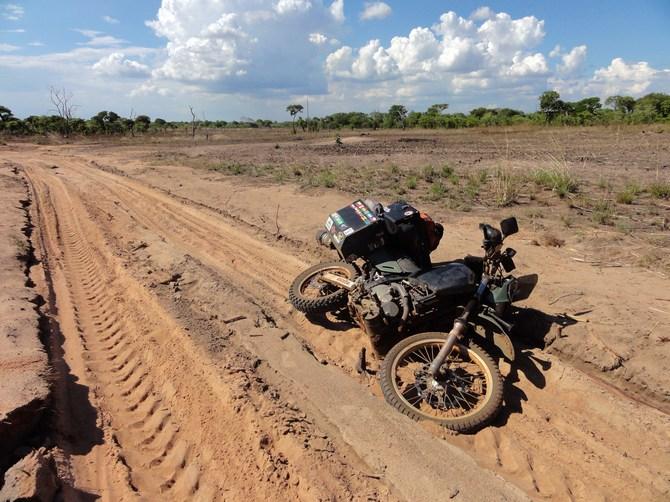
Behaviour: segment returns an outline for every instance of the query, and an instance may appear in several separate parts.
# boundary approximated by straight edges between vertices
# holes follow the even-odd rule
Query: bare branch
[[[50,98],[51,102],[54,106],[57,113],[64,121],[64,127],[63,134],[66,138],[69,134],[70,128],[70,122],[73,116],[73,112],[76,107],[72,102],[73,95],[64,88],[59,90],[52,86],[50,89]]]

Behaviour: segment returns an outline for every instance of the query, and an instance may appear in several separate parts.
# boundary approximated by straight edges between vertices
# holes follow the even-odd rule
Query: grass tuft
[[[567,169],[538,169],[531,174],[531,178],[537,185],[553,191],[562,198],[572,193],[576,193],[578,191],[579,185],[578,181],[573,177]]]
[[[516,202],[520,192],[522,181],[518,176],[514,174],[510,168],[498,167],[494,173],[492,179],[493,198],[496,206],[501,207],[507,206]]]
[[[648,190],[652,197],[660,199],[670,199],[670,183],[660,182],[655,182],[649,186]]]

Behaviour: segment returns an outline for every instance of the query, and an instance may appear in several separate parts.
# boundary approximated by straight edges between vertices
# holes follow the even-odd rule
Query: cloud
[[[4,43],[0,43],[0,52],[12,52],[17,50],[21,48],[20,47],[13,45]]]
[[[87,41],[78,43],[78,45],[95,46],[104,47],[117,46],[128,43],[127,41],[110,35],[106,35],[102,32],[96,30],[84,29],[76,29],[72,30],[81,34],[88,39]]]
[[[489,19],[495,15],[495,12],[487,6],[482,6],[477,9],[471,13],[470,18],[471,19],[476,21]]]
[[[25,11],[23,7],[19,5],[10,3],[4,6],[1,11],[1,16],[6,19],[12,21],[19,21],[24,15]]]
[[[310,9],[312,5],[310,0],[278,0],[274,7],[276,11],[280,14],[285,14],[293,12],[305,12]]]
[[[586,87],[589,90],[597,91],[601,95],[630,94],[638,96],[647,91],[654,83],[663,84],[667,86],[670,82],[670,69],[660,70],[651,67],[648,63],[643,61],[632,63],[628,63],[621,58],[614,58],[608,67],[600,68],[595,71],[593,76]]]
[[[310,43],[317,45],[322,45],[328,42],[328,37],[320,33],[310,33],[308,39]]]
[[[24,33],[27,31],[24,29],[2,29],[4,30],[0,30],[0,32],[7,33]]]
[[[330,6],[329,11],[334,20],[340,23],[345,22],[344,7],[344,0],[334,0]]]
[[[102,16],[102,18],[106,23],[111,24],[119,24],[120,22],[119,20],[113,17],[108,15],[106,15]]]
[[[287,93],[322,93],[328,90],[322,66],[323,51],[319,47],[340,31],[338,20],[344,2],[335,2],[329,5],[312,0],[257,0],[253,2],[241,2],[237,0],[222,0],[215,2],[204,0],[164,0],[155,19],[146,23],[157,35],[166,39],[165,59],[152,73],[153,84],[170,80],[198,86],[209,92],[237,92],[256,95],[280,91]]]
[[[147,77],[150,75],[150,68],[146,65],[131,59],[127,59],[124,53],[118,52],[114,52],[102,58],[92,65],[92,69],[99,74],[115,77],[134,77],[132,78]]]
[[[544,75],[549,71],[543,54],[529,52],[544,39],[544,22],[532,16],[514,19],[505,13],[497,13],[479,25],[472,20],[462,18],[452,11],[441,15],[439,22],[431,28],[414,27],[406,37],[394,36],[388,48],[382,47],[378,40],[371,41],[357,50],[350,47],[344,47],[329,56],[326,62],[326,69],[334,78],[375,79],[437,80],[455,73],[481,72],[489,77],[511,78]],[[474,78],[462,78],[457,81],[462,84],[476,80],[478,87],[482,80],[482,76]],[[349,65],[348,69],[344,67],[346,61]]]
[[[45,45],[45,44],[39,41],[32,41],[27,44],[28,46],[37,47],[41,47]]]
[[[562,63],[558,64],[557,69],[560,74],[573,74],[582,68],[587,56],[587,45],[581,45],[575,47],[568,53],[561,55]]]
[[[387,4],[383,2],[366,2],[363,10],[360,15],[360,19],[365,20],[383,19],[391,15],[392,11],[391,7]]]

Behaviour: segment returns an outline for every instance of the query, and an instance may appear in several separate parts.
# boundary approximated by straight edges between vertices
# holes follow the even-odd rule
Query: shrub
[[[432,182],[435,175],[435,173],[434,169],[432,165],[428,165],[423,167],[422,172],[422,176],[426,182]]]
[[[431,185],[430,190],[430,200],[438,200],[442,198],[446,195],[446,189],[444,185],[440,182],[436,182]]]
[[[417,185],[417,180],[416,176],[410,176],[407,180],[407,188],[412,190],[416,189]]]
[[[448,164],[444,164],[441,171],[442,176],[448,178],[454,175],[454,171],[452,167]]]
[[[617,193],[616,196],[616,200],[618,203],[625,204],[632,204],[632,203],[635,199],[636,194],[632,191],[628,189],[624,189],[623,191]]]
[[[659,182],[655,182],[649,186],[649,191],[653,198],[657,198],[670,199],[670,183]]]
[[[324,171],[319,174],[318,181],[320,186],[321,185],[328,188],[332,188],[336,186],[336,178],[335,174],[329,171]]]
[[[593,211],[591,218],[593,222],[598,224],[605,225],[612,225],[612,219],[614,215],[614,211],[611,204],[609,200],[603,199],[595,202],[592,206]]]
[[[570,172],[566,169],[538,169],[532,173],[532,180],[538,185],[551,190],[558,194],[562,198],[571,193],[576,193],[578,189],[579,185],[577,180],[571,176]]]
[[[494,204],[500,207],[507,206],[515,202],[518,198],[521,181],[519,177],[513,174],[511,169],[499,167],[495,172],[492,181]]]

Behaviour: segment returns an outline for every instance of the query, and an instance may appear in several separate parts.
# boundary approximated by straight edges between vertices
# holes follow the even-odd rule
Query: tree
[[[296,134],[295,121],[296,115],[303,112],[303,106],[300,104],[292,104],[287,106],[286,111],[289,112],[292,118],[292,126],[293,134]]]
[[[7,122],[13,119],[14,118],[12,113],[10,109],[6,107],[2,106],[0,106],[0,122]]]
[[[540,105],[540,110],[545,116],[545,120],[548,122],[552,121],[556,115],[567,111],[566,104],[561,100],[558,92],[554,91],[546,91],[539,97]]]
[[[196,116],[191,105],[189,105],[189,110],[192,118],[191,123],[191,132],[192,138],[195,138],[196,126],[197,128],[196,120]]]
[[[444,103],[440,104],[435,104],[431,106],[428,108],[426,113],[434,115],[439,115],[447,109],[449,105],[447,103]]]
[[[407,109],[402,105],[392,105],[389,109],[387,116],[389,127],[396,127],[398,123],[404,130],[405,126],[405,121],[407,117]]]
[[[151,118],[146,115],[140,115],[135,118],[135,125],[136,129],[140,132],[145,132],[149,127],[151,123]]]
[[[594,115],[602,108],[602,104],[600,102],[600,98],[596,97],[589,97],[574,103],[574,109],[576,113],[585,112]]]
[[[608,97],[605,101],[605,105],[610,107],[616,111],[625,114],[629,114],[633,112],[635,107],[636,102],[634,98],[630,96],[624,96],[616,95]]]
[[[63,136],[68,137],[70,130],[70,123],[75,106],[72,102],[73,95],[64,88],[60,90],[50,87],[50,99],[55,108],[58,115],[62,119],[64,126],[62,132]]]

